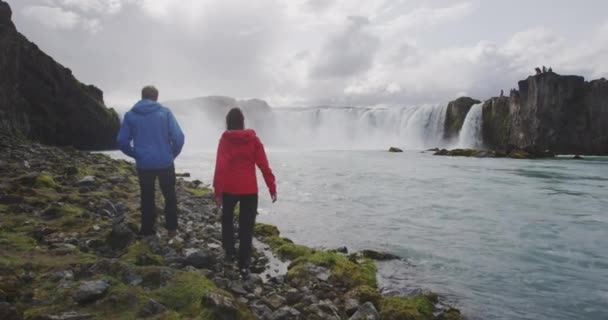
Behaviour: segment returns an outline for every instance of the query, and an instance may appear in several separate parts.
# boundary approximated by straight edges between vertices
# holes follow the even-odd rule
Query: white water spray
[[[268,147],[318,149],[383,149],[393,146],[409,149],[419,149],[442,146],[446,107],[427,105],[424,106],[355,108],[351,107],[338,108],[334,107],[304,108],[270,108],[266,110],[250,110],[243,108],[246,118],[246,126],[255,129]],[[220,135],[224,127],[224,112],[194,106],[184,109],[175,108],[174,111],[185,131],[192,138],[188,141],[199,148],[211,149],[216,147]]]

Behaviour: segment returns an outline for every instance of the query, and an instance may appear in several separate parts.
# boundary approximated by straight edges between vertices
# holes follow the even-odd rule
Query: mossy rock
[[[376,265],[369,259],[363,259],[359,262],[353,261],[343,255],[326,251],[315,251],[313,254],[302,256],[292,262],[289,268],[287,276],[289,280],[295,283],[305,283],[310,275],[306,267],[310,264],[327,268],[331,271],[329,281],[337,285],[342,285],[349,289],[364,285],[373,288],[377,288],[377,281],[376,277],[377,269]]]
[[[434,310],[434,305],[430,299],[424,295],[418,295],[411,297],[384,297],[380,302],[380,315],[382,320],[428,320],[432,319]]]
[[[211,189],[207,188],[190,188],[188,187],[184,189],[194,196],[201,197],[209,196],[213,194],[213,192]]]
[[[354,299],[358,301],[361,305],[367,302],[371,302],[378,310],[380,308],[380,304],[382,297],[380,293],[377,288],[372,287],[365,285],[354,288],[345,295],[345,299]]]
[[[277,227],[272,225],[257,223],[254,228],[254,232],[255,236],[260,238],[277,237],[281,234],[280,233]]]
[[[443,313],[441,319],[444,320],[465,320],[465,316],[464,318],[461,313],[458,309],[452,308],[450,308],[450,309]]]
[[[302,256],[306,256],[314,253],[314,250],[308,247],[291,243],[286,242],[286,243],[282,245],[276,249],[276,253],[283,259],[293,260],[298,258]]]
[[[514,150],[510,152],[509,152],[508,156],[509,158],[518,159],[530,159],[531,157],[531,155],[527,152],[523,150]]]

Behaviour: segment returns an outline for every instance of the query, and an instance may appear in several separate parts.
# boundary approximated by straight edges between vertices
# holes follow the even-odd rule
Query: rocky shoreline
[[[178,180],[180,237],[170,242],[159,227],[159,237],[142,239],[136,234],[139,220],[137,179],[131,163],[100,154],[82,152],[72,148],[55,148],[3,135],[0,146],[0,319],[22,319],[51,320],[152,318],[157,319],[463,319],[458,310],[439,304],[437,294],[425,293],[409,297],[381,296],[376,279],[376,266],[371,259],[396,258],[369,251],[349,255],[343,250],[324,251],[302,246],[282,237],[275,226],[256,224],[256,251],[254,255],[253,277],[246,281],[241,279],[235,267],[225,262],[221,248],[219,214],[213,203],[210,190],[200,187],[201,181]]]

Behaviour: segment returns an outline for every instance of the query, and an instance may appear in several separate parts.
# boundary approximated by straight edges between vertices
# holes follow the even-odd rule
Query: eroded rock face
[[[484,143],[489,148],[506,150],[515,149],[550,150],[559,154],[608,154],[608,116],[608,80],[603,79],[586,82],[582,76],[564,76],[551,72],[533,76],[519,82],[519,90],[512,93],[510,97],[492,98],[483,104],[483,121],[482,132]]]
[[[444,130],[444,139],[450,140],[458,137],[458,135],[463,124],[467,114],[473,105],[480,103],[480,101],[472,98],[466,97],[461,97],[453,101],[449,102],[446,112],[446,116]]]
[[[60,145],[70,145],[80,149],[95,150],[115,148],[115,139],[119,126],[119,120],[115,110],[105,108],[102,91],[95,87],[83,84],[74,77],[71,71],[56,62],[18,32],[11,20],[11,10],[7,3],[0,0],[0,83],[0,130],[16,135],[22,135],[47,144]]]

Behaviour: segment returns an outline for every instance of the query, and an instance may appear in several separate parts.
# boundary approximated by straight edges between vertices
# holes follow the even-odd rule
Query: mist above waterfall
[[[393,146],[409,149],[420,149],[443,146],[443,132],[446,110],[446,106],[429,105],[394,107],[322,107],[300,108],[272,108],[260,100],[250,100],[240,101],[224,97],[209,97],[192,100],[170,102],[166,103],[173,111],[190,138],[188,143],[196,148],[207,149],[216,148],[218,140],[225,127],[224,116],[231,107],[241,107],[246,116],[246,128],[254,128],[267,146],[277,148],[329,149],[383,149]]]

